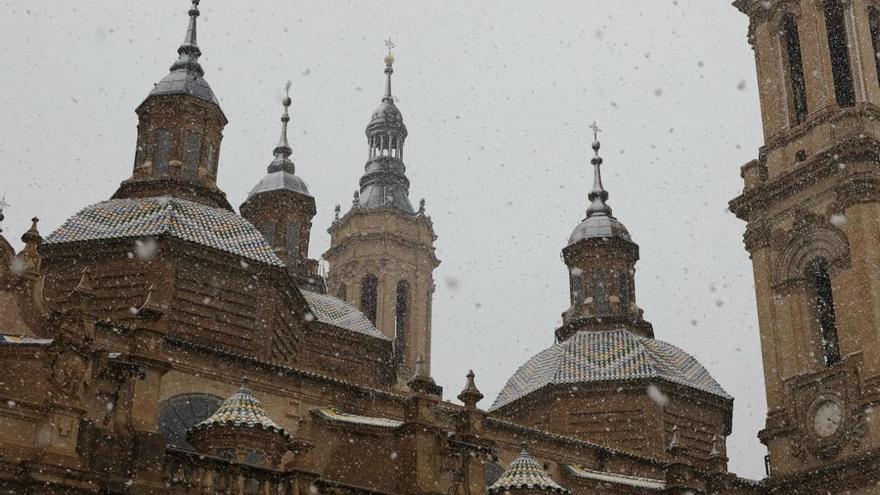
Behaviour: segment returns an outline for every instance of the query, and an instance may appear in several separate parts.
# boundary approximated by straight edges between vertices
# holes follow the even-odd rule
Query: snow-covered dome
[[[608,331],[581,331],[537,354],[519,368],[507,382],[490,409],[495,410],[520,399],[547,386],[605,381],[662,380],[689,387],[726,399],[731,398],[709,373],[695,358],[673,345],[651,338],[639,336],[627,330],[620,329]]]

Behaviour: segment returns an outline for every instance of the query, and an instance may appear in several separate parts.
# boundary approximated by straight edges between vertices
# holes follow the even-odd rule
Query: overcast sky
[[[233,205],[239,205],[272,159],[285,80],[293,79],[292,145],[298,173],[308,184],[318,206],[310,255],[317,258],[328,246],[334,204],[349,206],[366,158],[365,127],[383,92],[383,40],[390,35],[397,42],[394,91],[409,130],[406,159],[413,203],[424,197],[439,237],[434,312],[434,377],[453,401],[469,368],[475,369],[486,409],[516,367],[553,342],[553,331],[568,303],[568,276],[559,255],[571,231],[584,216],[590,182],[590,122],[599,121],[609,202],[641,248],[636,297],[659,337],[694,354],[735,398],[733,434],[728,440],[731,470],[748,477],[763,477],[763,449],[755,435],[763,425],[765,406],[751,268],[740,238],[744,227],[725,207],[741,188],[739,166],[755,156],[761,141],[753,55],[746,41],[747,19],[724,0],[640,0],[383,2],[203,0],[199,31],[202,65],[229,121],[221,150],[219,181]],[[131,172],[136,136],[136,107],[167,72],[185,32],[186,0],[152,0],[148,2],[9,0],[0,9],[0,190],[12,206],[6,210],[5,234],[16,243],[35,214],[45,236],[82,207],[108,198]]]

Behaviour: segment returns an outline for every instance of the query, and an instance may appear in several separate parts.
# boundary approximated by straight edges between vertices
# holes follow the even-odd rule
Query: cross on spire
[[[589,128],[593,133],[594,136],[594,140],[598,140],[598,134],[603,130],[597,125],[596,121],[592,121],[594,122],[589,126]]]
[[[392,50],[396,46],[394,42],[392,41],[390,37],[384,41],[389,53],[390,54]]]
[[[285,90],[286,96],[290,97],[289,96],[291,87],[292,87],[292,81],[290,80],[288,80],[285,85]]]

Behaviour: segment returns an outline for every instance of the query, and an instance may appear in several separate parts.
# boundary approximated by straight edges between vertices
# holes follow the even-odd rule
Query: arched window
[[[164,401],[160,406],[158,414],[158,428],[168,446],[190,450],[193,450],[186,438],[186,430],[206,419],[217,410],[222,402],[221,398],[212,395],[199,393],[190,393],[175,396]]]
[[[619,298],[621,307],[621,311],[625,314],[629,312],[629,307],[632,300],[631,296],[632,292],[629,275],[626,271],[618,271],[618,280]]]
[[[868,9],[869,17],[869,24],[873,50],[873,57],[878,78],[878,83],[880,83],[880,8],[872,7]]]
[[[286,244],[286,248],[290,262],[293,264],[300,256],[300,227],[298,223],[294,222],[289,222],[287,226]]]
[[[801,49],[797,22],[792,14],[788,14],[783,18],[780,28],[785,50],[784,55],[786,70],[786,76],[789,88],[789,105],[792,125],[802,123],[806,118],[808,112]]]
[[[395,320],[394,356],[395,362],[398,366],[404,362],[406,353],[409,313],[409,303],[410,293],[408,281],[402,280],[397,283],[396,296]]]
[[[184,176],[192,180],[196,180],[201,146],[201,135],[195,132],[190,131],[186,135],[184,142],[184,159],[183,168]]]
[[[584,299],[584,288],[582,272],[580,269],[572,269],[570,273],[571,302],[572,306],[577,307],[583,303]]]
[[[156,144],[153,163],[154,176],[160,176],[168,174],[168,167],[171,153],[172,137],[172,131],[168,129],[161,129],[157,131]]]
[[[824,9],[831,65],[837,103],[842,107],[852,107],[855,103],[855,97],[850,62],[848,54],[847,37],[845,23],[844,10],[839,0],[825,0]]]
[[[378,281],[377,277],[371,274],[364,276],[361,282],[361,310],[368,319],[375,325],[377,317],[378,287]]]
[[[600,269],[593,271],[593,300],[595,311],[595,315],[600,316],[609,314],[609,305],[607,289],[607,280],[605,270]]]
[[[831,278],[828,269],[828,261],[824,258],[817,258],[809,263],[806,272],[806,277],[810,285],[809,289],[812,302],[814,315],[821,339],[824,364],[830,366],[840,361],[840,355],[836,327],[836,319],[833,299]]]

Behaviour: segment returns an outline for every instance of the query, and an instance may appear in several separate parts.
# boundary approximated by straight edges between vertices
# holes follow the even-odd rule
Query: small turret
[[[113,198],[135,198],[173,196],[231,210],[225,195],[216,185],[218,160],[223,128],[228,123],[216,97],[204,77],[204,70],[199,62],[201,51],[197,41],[197,20],[199,16],[199,0],[192,0],[192,5],[188,12],[189,18],[185,39],[178,49],[178,58],[171,66],[167,75],[157,83],[144,101],[136,110],[139,119],[137,145],[132,176],[121,184]]]
[[[591,161],[593,169],[593,186],[587,197],[590,202],[585,218],[574,230],[563,252],[563,258],[569,270],[571,305],[563,314],[563,326],[557,330],[557,338],[564,340],[580,329],[604,330],[625,327],[639,335],[649,337],[653,336],[651,325],[642,319],[642,313],[635,301],[635,264],[639,257],[639,247],[632,240],[626,227],[612,215],[612,210],[607,202],[609,195],[602,182],[601,167],[603,160],[599,154],[601,145],[598,139],[599,127],[594,123],[591,127],[594,138],[592,145],[594,155]]]
[[[296,167],[291,159],[292,149],[288,141],[289,111],[292,101],[289,93],[291,85],[289,80],[285,88],[286,94],[282,100],[283,110],[281,118],[281,135],[278,143],[273,150],[274,158],[267,168],[267,173],[250,192],[247,199],[240,207],[241,214],[258,228],[275,252],[287,265],[291,274],[296,277],[301,286],[320,292],[324,291],[323,280],[318,273],[318,262],[308,258],[308,252],[312,222],[316,212],[315,200],[309,192],[305,182],[295,174]]]

